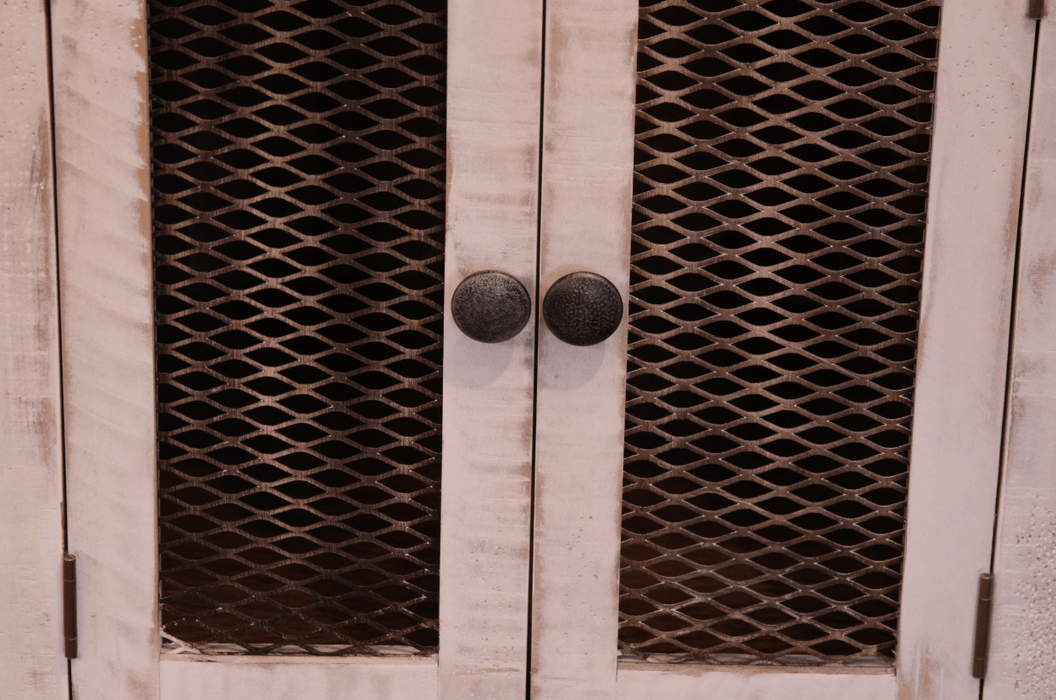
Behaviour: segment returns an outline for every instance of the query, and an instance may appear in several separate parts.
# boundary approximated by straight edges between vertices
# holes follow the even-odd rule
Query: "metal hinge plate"
[[[73,659],[77,657],[78,648],[77,627],[76,580],[76,557],[66,553],[63,558],[63,628],[65,655],[66,659]]]
[[[984,678],[986,673],[990,638],[994,579],[993,574],[980,574],[978,587],[977,610],[972,670],[973,677],[979,679]]]

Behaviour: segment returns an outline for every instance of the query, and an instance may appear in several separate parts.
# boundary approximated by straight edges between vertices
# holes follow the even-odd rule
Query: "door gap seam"
[[[543,173],[545,122],[546,66],[547,56],[547,0],[541,0],[541,20],[539,114],[539,131],[537,143],[537,176],[535,282],[535,308],[533,362],[532,425],[531,461],[529,491],[530,498],[529,519],[528,567],[526,647],[525,699],[531,700],[533,632],[533,609],[535,531],[537,447],[539,359],[542,305],[541,269],[543,194]]]
[[[46,69],[51,177],[52,217],[54,244],[56,334],[56,350],[58,357],[58,423],[60,491],[61,495],[60,511],[62,546],[62,556],[69,554],[67,464],[67,446],[65,416],[66,411],[62,318],[62,304],[59,202],[57,143],[56,93],[54,74],[54,45],[51,0],[46,0],[42,3],[45,31]],[[72,659],[66,659],[66,691],[68,700],[74,699],[74,686],[72,676]]]

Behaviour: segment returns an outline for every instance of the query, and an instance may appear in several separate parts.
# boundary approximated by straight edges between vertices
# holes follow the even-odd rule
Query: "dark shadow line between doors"
[[[533,369],[531,470],[529,488],[530,497],[527,599],[525,700],[531,700],[532,676],[534,561],[535,530],[538,393],[539,359],[542,305],[541,269],[543,194],[543,172],[545,119],[547,10],[546,0],[541,0],[540,86],[539,95],[539,125],[537,167],[537,187],[536,220],[537,228],[535,258],[535,307]]]
[[[59,187],[58,178],[56,96],[54,73],[54,44],[51,1],[42,0],[45,33],[47,93],[48,97],[52,209],[54,244],[55,287],[56,345],[58,357],[58,408],[59,470],[61,489],[60,513],[63,557],[69,553],[68,520],[67,460],[65,384],[63,341],[63,334],[60,239],[59,232]],[[68,699],[73,700],[72,660],[67,657],[66,664]],[[56,571],[60,570],[61,557],[57,557]]]

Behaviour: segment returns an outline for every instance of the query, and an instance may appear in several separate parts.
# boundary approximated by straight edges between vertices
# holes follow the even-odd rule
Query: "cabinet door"
[[[358,415],[362,452],[402,465],[392,446],[435,454],[438,440],[417,442],[422,421],[439,422],[438,325],[417,324],[423,306],[438,311],[463,277],[487,269],[513,275],[534,297],[537,237],[541,6],[535,2],[456,2],[352,3],[240,1],[199,3],[159,2],[148,25],[146,3],[93,2],[54,8],[54,32],[60,216],[70,551],[78,557],[81,652],[72,663],[72,687],[79,698],[286,697],[429,698],[514,697],[523,692],[526,671],[534,323],[509,343],[473,343],[446,320],[443,372],[443,496],[438,614],[435,585],[420,570],[438,550],[435,539],[400,561],[397,550],[436,532],[415,513],[437,500],[420,483],[437,480],[435,460],[417,473],[419,457],[381,477],[337,471],[345,491],[362,488],[362,516],[384,526],[363,528],[377,555],[355,543],[365,575],[327,580],[316,572],[347,556],[345,535],[306,524],[327,508],[326,442]],[[350,583],[379,600],[387,562],[409,585],[389,597],[399,605],[412,585],[432,596],[408,602],[411,633],[361,639],[332,625],[314,636],[303,632]],[[427,405],[419,421],[392,422],[399,398],[373,414],[347,397],[354,382],[339,374],[359,354],[374,355],[378,397],[427,365],[424,388],[403,387],[407,406]],[[413,351],[428,337],[431,355],[395,360],[383,349],[367,350],[352,328],[391,308],[410,319],[409,328],[392,329],[382,317],[376,342],[392,350],[404,335]],[[412,232],[364,251],[356,205],[393,213]],[[333,392],[306,374],[295,381],[282,355],[332,357],[311,372],[335,374]],[[356,310],[364,270],[375,270],[366,284],[420,293]],[[323,328],[310,343],[325,349],[329,327],[350,349],[315,351],[281,326]],[[438,88],[447,91],[446,169],[436,163],[446,140],[436,118]],[[446,199],[446,285],[434,249],[445,233],[435,223]],[[346,598],[362,625],[377,624],[369,598]],[[437,34],[447,20],[446,80],[435,71]],[[288,416],[270,432],[255,424],[277,410]],[[405,81],[416,72],[429,79],[412,94]],[[255,515],[287,499],[271,522]],[[351,115],[337,97],[368,105]],[[405,145],[417,131],[427,133],[425,146]],[[379,37],[379,25],[411,28]],[[266,483],[250,495],[240,480]],[[272,447],[305,438],[308,448]],[[357,201],[358,178],[372,181]],[[242,461],[257,439],[258,459]],[[296,292],[313,301],[285,304]],[[156,428],[156,384],[162,408]]]
[[[869,333],[914,340],[914,329],[886,322],[912,307],[890,279],[907,271],[894,246],[908,241],[905,221],[924,211],[903,197],[920,194],[922,179],[899,169],[919,146],[900,140],[921,115],[909,93],[927,86],[918,72],[929,54],[918,33],[938,16],[930,3],[590,2],[547,3],[540,296],[569,271],[584,270],[605,275],[628,297],[628,249],[631,255],[629,352],[623,328],[598,346],[572,347],[557,340],[544,317],[539,336],[531,685],[533,698],[977,697],[970,661],[977,577],[989,567],[1008,340],[1009,309],[1033,28],[1015,3],[949,3],[943,8],[932,155],[916,162],[930,173],[915,383],[894,379],[915,364]],[[907,461],[907,414],[881,404],[908,400],[914,386],[908,512],[885,497],[907,486],[882,460]],[[907,518],[905,538],[880,522]],[[854,314],[875,302],[855,323],[822,314]],[[900,561],[888,550],[905,546],[904,578]],[[897,600],[897,655],[891,654]]]

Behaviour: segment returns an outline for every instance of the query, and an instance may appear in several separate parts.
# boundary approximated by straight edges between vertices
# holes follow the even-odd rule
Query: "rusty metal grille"
[[[354,1],[306,0],[150,0],[150,34],[160,454],[162,632],[173,644],[214,645],[243,652],[376,653],[387,646],[429,652],[437,645],[438,539],[443,243],[445,12],[443,0]]]
[[[753,663],[885,663],[895,650],[930,127],[939,9],[935,0],[641,0],[638,105],[621,592],[620,653],[637,657]]]

